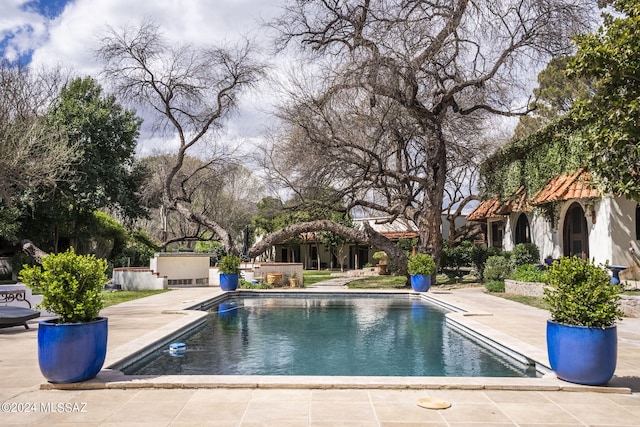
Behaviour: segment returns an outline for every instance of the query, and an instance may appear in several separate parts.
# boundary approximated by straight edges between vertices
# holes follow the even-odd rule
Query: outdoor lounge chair
[[[13,306],[0,306],[0,328],[4,328],[23,325],[27,330],[29,327],[26,321],[36,318],[40,316],[40,312],[26,308]]]

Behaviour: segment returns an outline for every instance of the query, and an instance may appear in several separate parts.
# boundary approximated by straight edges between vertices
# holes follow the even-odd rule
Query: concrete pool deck
[[[171,376],[132,380],[116,371],[105,369],[93,381],[67,386],[49,385],[40,374],[37,362],[37,320],[29,321],[31,329],[17,328],[0,329],[0,425],[122,425],[159,426],[200,425],[223,426],[503,426],[640,426],[640,319],[627,318],[618,324],[619,350],[617,374],[607,387],[585,387],[572,385],[548,375],[542,378],[367,378],[325,377],[189,377]],[[217,288],[184,288],[104,309],[101,314],[109,318],[108,366],[189,323],[197,320],[203,313],[183,310],[223,293]],[[498,341],[533,360],[546,363],[545,331],[547,312],[485,294],[481,288],[443,290],[434,288],[427,296],[465,311],[451,316],[482,335]],[[443,399],[453,404],[448,410],[430,410],[418,407],[416,401],[424,397]],[[342,282],[334,281],[305,288],[305,292],[343,292]]]

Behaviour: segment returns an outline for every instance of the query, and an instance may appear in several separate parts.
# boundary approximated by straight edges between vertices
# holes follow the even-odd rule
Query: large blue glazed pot
[[[38,357],[40,369],[44,377],[51,383],[71,383],[84,381],[94,378],[102,368],[106,355],[108,328],[107,318],[98,318],[94,321],[79,323],[71,323],[59,324],[57,319],[40,321],[38,329]]]
[[[429,290],[431,282],[431,275],[411,275],[410,279],[411,283],[412,289],[417,292],[425,292]]]
[[[557,323],[550,320],[547,323],[547,343],[548,355],[551,367],[558,378],[569,382],[587,385],[599,385],[606,384],[612,377],[616,368],[617,354],[617,330],[616,326],[605,328],[568,325]]]
[[[238,274],[220,274],[220,288],[225,291],[232,291],[236,290],[238,286],[239,276]]]

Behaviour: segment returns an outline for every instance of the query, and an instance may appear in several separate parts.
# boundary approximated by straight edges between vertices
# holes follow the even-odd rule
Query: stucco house
[[[273,252],[274,256],[274,262],[302,262],[305,269],[312,269],[341,268],[341,264],[344,269],[359,269],[368,264],[374,265],[378,262],[372,255],[378,250],[370,246],[347,241],[338,251],[331,251],[322,243],[322,239],[319,233],[306,233],[297,238],[282,244],[275,245]],[[413,222],[405,219],[397,219],[390,222],[384,217],[373,217],[369,218],[358,218],[353,220],[354,227],[362,227],[366,221],[375,230],[384,236],[395,242],[405,239],[413,239],[418,237],[418,228]],[[449,228],[448,220],[443,216],[442,234],[444,239],[448,238]],[[466,217],[462,215],[457,217],[455,221],[456,229],[466,224]]]
[[[482,222],[487,246],[511,250],[516,244],[524,242],[533,243],[539,248],[542,262],[544,258],[576,255],[604,265],[622,265],[628,268],[620,273],[621,279],[634,280],[640,279],[640,207],[636,202],[610,194],[603,194],[593,182],[591,175],[584,166],[569,174],[560,174],[551,178],[543,188],[532,195],[527,194],[527,189],[523,186],[508,196],[496,196],[483,201],[472,213],[467,216],[467,221]]]

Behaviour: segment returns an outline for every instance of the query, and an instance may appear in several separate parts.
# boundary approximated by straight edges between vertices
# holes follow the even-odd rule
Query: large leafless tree
[[[391,216],[412,219],[419,228],[419,251],[432,253],[438,260],[441,247],[441,216],[449,187],[455,199],[455,189],[465,182],[459,167],[486,150],[480,134],[489,117],[526,114],[530,99],[522,98],[535,74],[530,72],[551,58],[572,51],[570,36],[587,29],[595,7],[595,1],[570,0],[292,0],[287,3],[285,14],[274,25],[280,32],[280,48],[300,47],[306,57],[323,60],[315,64],[323,79],[310,90],[293,90],[290,103],[280,111],[285,123],[286,149],[311,161],[315,172],[286,177],[290,183],[331,183],[352,206],[364,206]]]
[[[204,47],[189,45],[171,45],[163,39],[157,26],[149,21],[138,27],[125,28],[120,31],[112,30],[104,36],[97,54],[104,64],[104,73],[120,96],[136,104],[142,111],[156,118],[155,130],[178,142],[178,147],[166,168],[161,185],[161,204],[163,208],[180,214],[185,220],[206,228],[219,237],[228,251],[235,251],[234,236],[222,223],[200,206],[194,190],[196,184],[208,180],[212,171],[224,174],[225,170],[220,168],[221,162],[234,163],[232,149],[216,141],[215,135],[235,108],[241,93],[256,83],[263,73],[265,67],[254,59],[252,48],[249,42],[232,47]],[[195,168],[187,161],[189,156],[200,155],[201,162]]]
[[[255,60],[249,42],[235,49],[217,48],[204,48],[190,45],[170,46],[163,39],[157,26],[148,22],[139,27],[110,31],[103,39],[97,54],[104,64],[104,73],[120,96],[153,113],[156,119],[156,129],[178,140],[178,146],[161,184],[161,204],[164,209],[180,214],[182,218],[198,226],[205,227],[219,238],[228,252],[238,253],[237,237],[228,225],[210,215],[198,205],[194,185],[223,161],[234,162],[232,154],[223,144],[216,143],[215,133],[233,111],[242,92],[253,85],[264,74],[264,67]],[[273,244],[305,232],[323,230],[332,231],[358,241],[369,242],[400,257],[401,251],[380,235],[371,237],[371,229],[359,231],[331,221],[319,221],[295,224],[264,237],[244,254],[251,259],[270,249]],[[202,160],[198,167],[192,168],[186,163],[190,153],[195,156],[196,148]]]
[[[9,253],[22,250],[39,262],[46,253],[35,246],[31,241],[23,239],[18,235],[20,208],[31,205],[40,194],[51,192],[61,182],[75,179],[72,166],[78,157],[76,151],[77,147],[67,141],[67,137],[59,130],[47,123],[44,116],[45,110],[68,79],[69,75],[60,69],[48,70],[32,70],[22,67],[0,62],[0,241],[10,246],[3,248]]]

